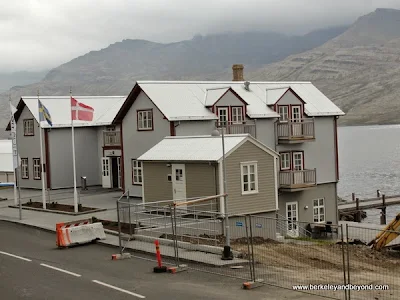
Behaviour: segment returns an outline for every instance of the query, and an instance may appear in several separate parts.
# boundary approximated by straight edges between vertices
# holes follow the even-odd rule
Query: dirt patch
[[[67,212],[74,213],[74,207],[73,205],[59,204],[55,202],[51,203],[46,203],[46,209],[63,212]],[[41,202],[33,202],[29,201],[31,202],[23,203],[22,206],[27,207],[41,209],[43,209],[43,203]],[[91,212],[89,211],[97,210],[99,208],[85,207],[78,205],[78,212]]]
[[[103,228],[114,231],[118,232],[119,230],[118,226],[118,222],[114,221],[98,219],[96,217],[92,217],[92,221],[93,223],[100,222],[103,224]],[[132,224],[124,223],[121,222],[121,232],[127,234],[133,233],[135,232],[136,224]]]

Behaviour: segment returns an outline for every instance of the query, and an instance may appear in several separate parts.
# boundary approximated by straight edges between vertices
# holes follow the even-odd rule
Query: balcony
[[[216,127],[221,131],[222,128],[224,128],[224,134],[244,134],[249,133],[252,137],[257,138],[256,135],[256,126],[255,122],[246,121],[241,123],[223,122],[216,122]]]
[[[283,191],[293,192],[308,189],[316,186],[316,169],[311,169],[307,170],[298,170],[280,171],[279,178],[280,190]]]
[[[120,131],[103,131],[103,145],[106,146],[117,146],[115,147],[121,146],[121,142]]]
[[[288,144],[301,143],[307,141],[315,141],[314,119],[303,119],[299,122],[287,121],[279,121],[277,124],[277,135],[278,143],[283,144]]]

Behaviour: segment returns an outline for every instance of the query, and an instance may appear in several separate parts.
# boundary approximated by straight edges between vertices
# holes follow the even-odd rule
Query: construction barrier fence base
[[[157,266],[156,267],[155,266],[153,270],[155,274],[156,273],[166,273],[167,271],[167,267],[165,266],[160,266],[162,267]]]
[[[251,281],[243,283],[243,289],[249,290],[252,289],[263,286],[264,285],[264,281],[260,279],[259,280],[253,281]]]
[[[188,270],[187,265],[180,265],[178,266],[168,267],[168,272],[172,274],[178,273],[181,272],[186,271]]]

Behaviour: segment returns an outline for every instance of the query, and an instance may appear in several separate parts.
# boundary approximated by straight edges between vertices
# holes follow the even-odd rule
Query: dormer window
[[[287,105],[282,105],[278,106],[278,112],[280,116],[280,121],[283,122],[287,122],[289,118],[289,106]]]
[[[229,121],[228,108],[229,107],[218,107],[218,112],[219,124],[222,126],[226,126],[228,121]]]
[[[243,107],[232,107],[232,124],[242,124],[243,122]]]

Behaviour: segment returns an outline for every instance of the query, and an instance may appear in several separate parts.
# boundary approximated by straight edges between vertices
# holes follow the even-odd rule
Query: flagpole
[[[40,135],[39,133],[40,139],[40,167],[41,171],[42,191],[42,195],[43,209],[46,209],[46,195],[45,191],[46,187],[45,188],[44,167],[44,163],[43,146],[43,142],[42,131],[43,131],[40,119],[39,117],[39,129]],[[37,94],[38,98],[38,108],[39,106],[39,100],[40,102],[39,95],[39,89]],[[40,112],[39,110],[39,114],[40,116]]]
[[[73,162],[73,166],[74,186],[74,212],[77,213],[78,211],[78,196],[76,182],[76,170],[75,151],[75,144],[74,129],[74,125],[72,115],[72,88],[70,88],[70,103],[71,119],[72,139],[72,150]],[[74,113],[76,113],[75,110]]]
[[[9,95],[9,100],[11,115],[11,124],[10,122],[12,135],[13,157],[13,161],[14,181],[14,205],[18,205],[18,198],[17,183],[17,179],[18,169],[17,171],[18,165],[18,152],[16,138],[16,130],[15,126],[16,126],[14,117],[14,113],[12,107],[11,99],[11,95]]]

